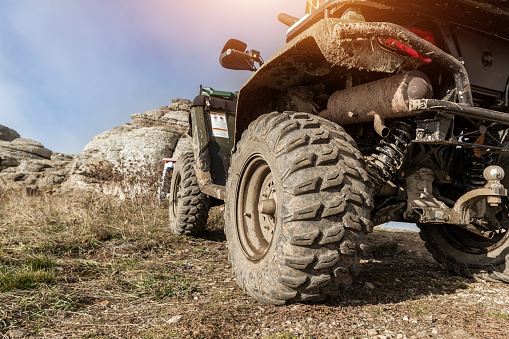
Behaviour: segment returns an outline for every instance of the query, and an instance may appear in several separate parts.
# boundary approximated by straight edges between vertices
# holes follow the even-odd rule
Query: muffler
[[[414,70],[407,73],[393,76],[335,92],[329,99],[327,109],[321,112],[320,116],[342,125],[372,121],[374,121],[377,128],[377,133],[382,134],[386,133],[384,122],[385,119],[405,117],[417,114],[417,113],[409,110],[409,100],[418,99],[429,99],[433,97],[433,92],[431,83],[428,77],[423,72]]]

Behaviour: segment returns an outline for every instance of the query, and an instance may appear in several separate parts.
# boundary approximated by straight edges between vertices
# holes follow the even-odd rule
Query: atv
[[[198,234],[204,228],[209,206],[225,202],[225,229],[229,257],[238,283],[247,294],[264,303],[314,302],[337,296],[348,287],[361,268],[360,260],[366,250],[366,236],[377,225],[392,221],[416,223],[427,248],[438,262],[456,274],[483,280],[509,282],[509,209],[504,171],[509,169],[509,4],[504,0],[398,1],[394,0],[308,0],[305,16],[301,19],[281,13],[279,20],[289,26],[285,45],[265,63],[258,53],[239,40],[228,41],[219,58],[224,68],[256,71],[237,94],[205,90],[194,100],[190,118],[194,149],[178,160],[171,183],[170,204],[171,227],[175,234]]]

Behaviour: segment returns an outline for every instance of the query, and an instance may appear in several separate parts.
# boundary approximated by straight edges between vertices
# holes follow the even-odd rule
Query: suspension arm
[[[420,199],[409,199],[409,207],[407,211],[407,216],[411,215],[413,211],[418,211],[420,215],[420,223],[435,223],[456,225],[481,236],[488,238],[492,237],[494,233],[472,223],[475,213],[472,208],[477,203],[485,199],[488,204],[495,207],[499,205],[502,201],[501,197],[507,196],[507,190],[500,182],[504,177],[504,170],[498,166],[489,166],[484,172],[484,176],[488,183],[482,188],[468,192],[460,197],[452,208],[447,207],[442,204],[433,197],[430,190],[431,186],[430,184],[427,191],[418,192]],[[434,175],[423,181],[431,183]],[[422,199],[425,195],[428,197],[424,205]]]

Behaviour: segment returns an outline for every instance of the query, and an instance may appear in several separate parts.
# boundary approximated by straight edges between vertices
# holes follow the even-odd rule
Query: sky
[[[36,140],[54,152],[73,154],[81,152],[85,146],[95,135],[131,121],[130,114],[141,113],[170,104],[172,98],[184,98],[192,100],[198,94],[200,85],[228,91],[238,90],[251,74],[247,71],[234,71],[221,68],[218,61],[219,54],[228,39],[233,38],[245,41],[249,48],[259,50],[266,60],[284,45],[287,27],[277,20],[277,15],[282,12],[298,17],[304,16],[305,0],[184,0],[0,0],[0,123],[15,130],[24,138]]]

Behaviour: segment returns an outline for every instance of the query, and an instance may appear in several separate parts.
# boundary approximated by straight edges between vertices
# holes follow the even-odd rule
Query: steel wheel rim
[[[244,253],[247,258],[252,261],[258,261],[265,257],[272,245],[277,223],[277,211],[270,215],[260,212],[259,206],[261,201],[272,199],[277,207],[277,196],[276,187],[272,172],[267,162],[263,156],[259,154],[255,154],[249,158],[246,162],[240,178],[238,193],[236,201],[236,207],[237,233]]]

